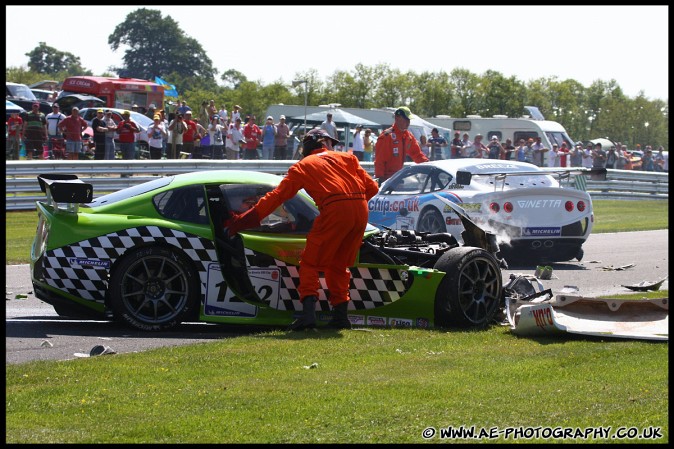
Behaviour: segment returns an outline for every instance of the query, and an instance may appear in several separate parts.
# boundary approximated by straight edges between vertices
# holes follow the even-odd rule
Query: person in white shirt
[[[363,161],[364,155],[364,145],[363,138],[361,132],[363,127],[364,126],[360,124],[356,126],[354,135],[353,140],[353,145],[352,150],[353,154],[357,157],[359,161]]]
[[[161,120],[161,116],[158,114],[153,115],[153,124],[147,128],[147,133],[150,155],[150,159],[156,160],[157,159],[161,159],[163,150],[163,140],[167,133]]]
[[[52,106],[52,112],[46,115],[48,137],[47,142],[50,155],[52,154],[53,148],[53,144],[52,139],[64,138],[58,127],[59,122],[66,118],[64,114],[60,112],[60,106],[55,102]]]
[[[218,112],[218,114],[220,118],[220,123],[224,124],[227,122],[228,114],[227,110],[225,105],[224,104]]]
[[[209,135],[209,139],[211,146],[211,159],[223,159],[224,138],[223,134],[226,134],[225,128],[222,127],[219,122],[220,118],[219,114],[216,114],[211,117],[211,122],[207,129]]]
[[[550,152],[547,156],[548,167],[560,167],[560,157],[558,144],[554,143]]]
[[[460,150],[460,156],[461,158],[465,158],[469,157],[468,147],[471,147],[473,144],[473,142],[469,140],[469,134],[464,132],[462,142],[462,146]]]
[[[336,140],[338,140],[337,129],[335,124],[332,119],[333,117],[332,113],[327,113],[325,121],[321,123],[320,128],[325,130],[332,137]]]
[[[226,159],[231,160],[235,160],[240,158],[240,143],[245,141],[243,134],[243,129],[241,126],[241,117],[235,119],[233,123],[229,128],[227,132],[226,151]]]
[[[237,118],[241,119],[241,106],[237,105],[236,104],[233,108],[231,120],[232,120],[232,124],[235,124]]]
[[[587,168],[592,168],[593,164],[592,149],[592,144],[588,143],[586,147],[583,151],[582,160],[582,167]]]

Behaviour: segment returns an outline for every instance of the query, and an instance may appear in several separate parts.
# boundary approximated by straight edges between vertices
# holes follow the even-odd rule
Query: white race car
[[[378,227],[432,233],[449,232],[459,240],[463,226],[460,218],[446,202],[451,202],[462,207],[473,221],[497,235],[502,254],[507,261],[517,260],[537,263],[583,259],[582,245],[591,233],[594,219],[591,197],[584,189],[585,175],[592,175],[593,179],[605,179],[606,169],[564,168],[540,168],[531,164],[517,161],[467,158],[434,161],[406,166],[383,183],[378,194],[369,201],[369,221]],[[570,175],[574,173],[574,185],[569,185]]]

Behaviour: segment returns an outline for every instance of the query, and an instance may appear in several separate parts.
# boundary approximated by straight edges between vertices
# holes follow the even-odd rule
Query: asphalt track
[[[93,347],[99,345],[107,346],[118,353],[136,352],[161,347],[200,343],[234,337],[263,329],[258,327],[229,326],[198,323],[186,323],[171,331],[159,333],[148,333],[134,330],[123,325],[105,321],[79,320],[64,320],[57,315],[51,306],[35,298],[30,279],[29,265],[7,265],[6,270],[6,363],[11,364],[39,360],[69,360],[88,354]],[[552,279],[543,281],[543,285],[555,294],[566,288],[576,287],[580,296],[594,296],[632,293],[621,285],[631,285],[646,281],[656,282],[668,275],[668,230],[593,234],[584,245],[585,255],[581,262],[575,261],[551,264],[553,271]],[[535,266],[510,266],[502,272],[505,284],[512,273],[534,274]],[[660,289],[668,291],[668,279]]]

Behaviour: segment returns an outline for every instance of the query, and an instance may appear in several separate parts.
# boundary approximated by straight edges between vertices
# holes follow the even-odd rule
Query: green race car
[[[140,330],[157,331],[169,329],[183,322],[287,326],[301,313],[298,267],[306,236],[319,212],[310,197],[302,191],[263,220],[260,227],[245,231],[230,239],[222,225],[231,212],[243,212],[279,183],[282,177],[259,172],[228,170],[212,170],[162,177],[93,199],[93,188],[73,175],[39,175],[38,180],[48,199],[37,202],[38,226],[31,252],[31,273],[35,296],[52,305],[59,316],[116,319]],[[497,239],[474,224],[456,207],[465,221],[462,247],[450,233],[435,234],[367,227],[357,261],[351,270],[349,318],[354,326],[405,327],[483,327],[490,323],[503,300],[501,268],[505,263],[497,257]],[[323,278],[317,309],[319,328],[332,318]]]

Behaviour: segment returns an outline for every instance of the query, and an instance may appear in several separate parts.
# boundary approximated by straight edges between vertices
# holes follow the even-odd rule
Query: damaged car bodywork
[[[559,294],[553,297],[551,290],[546,290],[537,278],[512,274],[509,282],[504,286],[505,312],[508,324],[514,334],[527,337],[556,336],[567,334],[574,334],[599,337],[668,341],[668,298],[638,299],[598,298],[567,294]]]
[[[574,259],[581,260],[583,256],[582,246],[591,233],[594,219],[592,201],[589,193],[583,190],[585,175],[595,179],[605,178],[607,169],[561,168],[541,168],[529,163],[508,160],[463,158],[434,161],[405,166],[382,184],[378,194],[369,201],[369,221],[377,226],[421,232],[449,232],[458,236],[463,226],[462,221],[443,199],[460,205],[477,225],[497,235],[502,254],[508,262],[520,259],[539,262],[567,261]],[[574,186],[569,182],[574,174]]]

